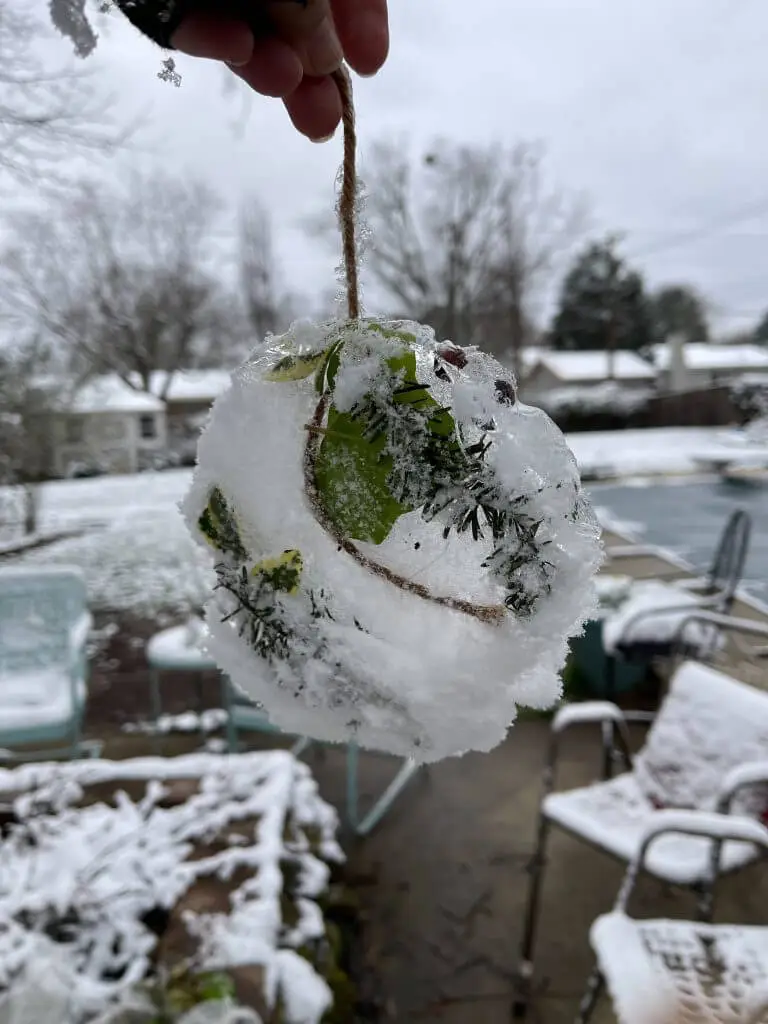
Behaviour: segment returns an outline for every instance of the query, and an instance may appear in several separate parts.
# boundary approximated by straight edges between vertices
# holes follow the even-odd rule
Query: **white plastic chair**
[[[0,760],[9,761],[46,759],[99,753],[100,744],[80,740],[86,701],[88,668],[86,646],[92,619],[87,609],[85,581],[77,567],[0,568],[0,749]]]
[[[768,851],[768,830],[753,819],[741,816],[667,810],[658,812],[645,831],[637,858],[630,865],[613,911],[596,919],[589,934],[597,963],[589,979],[577,1016],[577,1024],[588,1023],[606,987],[620,1024],[757,1024],[768,1010],[768,927],[652,919],[636,920],[626,911],[638,876],[645,867],[651,848],[675,835],[708,841],[712,881],[718,874],[718,853],[724,843],[734,842],[756,853]],[[768,778],[768,764],[764,765],[763,779]]]
[[[759,817],[768,807],[768,694],[736,681],[726,675],[695,662],[686,662],[678,668],[641,751],[633,758],[629,750],[628,721],[632,719],[611,702],[591,702],[564,706],[553,718],[534,855],[530,865],[528,900],[518,968],[514,1015],[524,1017],[529,1002],[534,966],[534,946],[549,830],[554,825],[628,864],[639,856],[647,831],[662,808],[735,811]],[[644,869],[666,883],[693,888],[697,892],[701,919],[711,919],[714,895],[707,844],[688,836],[666,837],[653,847],[644,861]],[[610,779],[613,757],[604,758],[604,780],[566,792],[554,792],[560,738],[567,729],[587,722],[601,727],[604,749],[612,751],[617,742],[627,771]],[[754,860],[754,849],[741,844],[725,843],[718,867],[723,873],[738,870]],[[757,783],[766,782],[766,793]]]

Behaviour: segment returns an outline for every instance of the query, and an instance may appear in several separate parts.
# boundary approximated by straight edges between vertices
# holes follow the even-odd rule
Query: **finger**
[[[283,101],[294,125],[298,131],[314,141],[324,141],[334,133],[341,119],[342,113],[341,99],[338,88],[331,77],[315,78],[305,76],[298,88]]]
[[[277,34],[285,41],[293,46],[301,59],[306,74],[313,77],[319,77],[330,74],[342,64],[343,50],[333,22],[328,0],[307,0],[303,3],[296,0],[272,0],[268,8],[268,14]]]
[[[237,65],[244,64],[249,61],[253,53],[254,41],[252,31],[244,22],[200,12],[193,12],[188,15],[173,35],[171,42],[176,49],[191,56],[225,61]]]
[[[378,71],[386,60],[389,50],[389,36],[387,0],[331,0],[334,20],[348,63],[357,72],[362,75],[371,75]]]
[[[251,58],[245,66],[232,68],[233,72],[256,91],[266,96],[285,98],[295,91],[301,82],[303,75],[302,64],[294,49],[287,43],[276,37],[269,39],[257,39],[254,44]]]

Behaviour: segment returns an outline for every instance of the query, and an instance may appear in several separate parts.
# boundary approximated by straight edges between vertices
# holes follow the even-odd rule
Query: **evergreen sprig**
[[[270,574],[258,574],[254,577],[245,565],[234,566],[225,562],[220,562],[215,567],[217,582],[215,588],[226,591],[234,598],[235,608],[223,617],[222,621],[236,620],[239,634],[259,656],[267,660],[274,658],[285,659],[290,653],[294,632],[286,623],[283,609],[278,600],[274,580]]]
[[[492,422],[477,441],[467,444],[449,409],[437,404],[430,392],[430,386],[412,379],[400,360],[389,362],[391,386],[387,387],[382,379],[351,409],[350,417],[363,425],[363,437],[372,445],[386,437],[386,442],[379,457],[388,456],[394,459],[387,481],[394,499],[412,509],[419,508],[425,521],[444,520],[443,536],[471,533],[473,541],[481,541],[488,532],[496,547],[483,563],[506,588],[505,606],[522,618],[532,613],[539,598],[550,591],[554,565],[543,554],[548,542],[537,537],[543,520],[531,517],[529,496],[510,497],[486,459],[495,426]],[[394,373],[392,363],[399,367]]]

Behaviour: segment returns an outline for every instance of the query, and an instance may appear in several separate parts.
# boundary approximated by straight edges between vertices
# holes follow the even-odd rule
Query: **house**
[[[232,371],[224,369],[204,369],[199,370],[179,370],[172,373],[169,380],[166,371],[157,371],[151,374],[150,387],[152,394],[163,399],[165,403],[169,450],[181,464],[194,464],[197,440],[214,400],[228,388]]]
[[[521,397],[526,403],[536,404],[554,391],[577,388],[587,391],[611,381],[627,391],[647,392],[654,389],[657,375],[656,368],[633,352],[621,350],[611,354],[603,350],[587,351],[561,351],[539,350],[534,357],[521,389]]]
[[[652,347],[653,361],[659,373],[659,383],[663,390],[692,390],[732,383],[747,374],[768,373],[768,349],[754,344],[730,344],[690,343],[677,347],[670,343]]]
[[[72,395],[57,403],[50,415],[51,444],[50,449],[51,471],[54,476],[84,475],[95,472],[116,473],[134,473],[159,463],[166,457],[167,433],[165,405],[159,398],[133,388],[113,373],[93,379],[76,389]]]

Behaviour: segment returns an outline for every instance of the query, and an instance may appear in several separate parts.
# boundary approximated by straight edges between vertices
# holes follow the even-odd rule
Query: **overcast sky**
[[[626,253],[637,257],[652,284],[671,279],[690,281],[712,298],[728,327],[745,326],[768,306],[768,5],[762,0],[474,0],[392,0],[392,57],[377,78],[355,82],[364,175],[365,144],[394,132],[426,145],[436,135],[469,142],[540,140],[547,146],[547,172],[563,187],[588,194],[595,228],[627,231]],[[270,208],[279,232],[281,255],[297,290],[317,292],[334,284],[334,257],[302,234],[301,220],[333,202],[333,183],[340,156],[340,140],[317,146],[296,135],[279,102],[257,98],[247,105],[244,86],[223,90],[221,70],[181,57],[182,87],[178,90],[156,79],[162,53],[114,14],[106,18],[96,62],[110,86],[121,94],[120,113],[143,111],[142,145],[233,197],[252,189]]]

